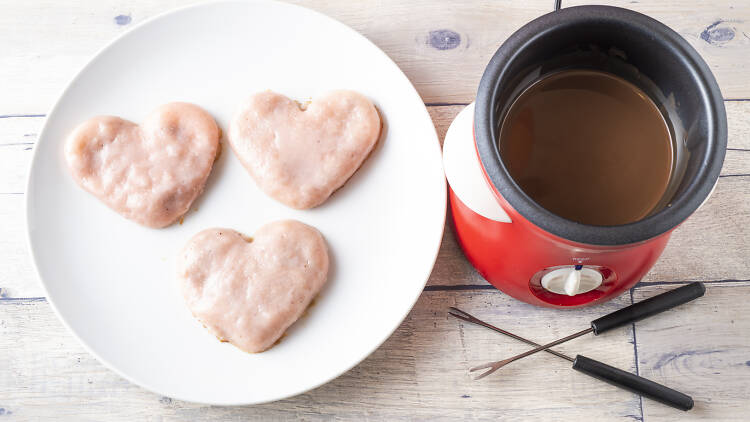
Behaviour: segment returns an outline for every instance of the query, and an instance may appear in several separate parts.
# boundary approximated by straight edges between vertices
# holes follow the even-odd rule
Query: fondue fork
[[[615,328],[635,322],[701,297],[705,292],[705,286],[699,282],[694,282],[689,284],[658,295],[601,317],[591,322],[591,327],[520,354],[504,360],[484,364],[470,369],[470,372],[490,368],[475,378],[480,380],[508,364],[525,357],[592,332],[597,335]]]
[[[543,349],[547,352],[573,363],[573,369],[615,386],[665,404],[684,411],[690,410],[693,406],[693,399],[689,396],[665,386],[598,361],[579,355],[574,358],[551,349]],[[449,314],[464,321],[485,327],[533,346],[540,346],[539,344],[483,321],[466,312],[452,306]]]

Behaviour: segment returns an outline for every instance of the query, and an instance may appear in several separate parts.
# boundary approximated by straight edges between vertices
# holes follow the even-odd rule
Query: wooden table
[[[253,407],[208,407],[160,397],[127,382],[98,363],[63,327],[53,314],[34,275],[25,246],[23,207],[26,168],[46,111],[75,72],[109,40],[149,17],[177,6],[180,0],[115,0],[67,2],[1,0],[0,5],[0,309],[0,421],[50,419],[101,420],[332,419],[411,419],[434,420],[489,419],[528,420],[750,420],[750,121],[750,2],[743,0],[676,0],[602,1],[647,13],[674,28],[701,53],[720,82],[729,119],[729,148],[716,191],[704,207],[676,230],[664,255],[647,277],[627,294],[597,307],[571,311],[540,309],[513,300],[488,285],[466,261],[447,227],[439,257],[424,293],[404,323],[383,346],[359,366],[325,386],[291,399]],[[372,40],[396,61],[418,89],[428,107],[442,139],[449,122],[463,106],[473,100],[477,84],[487,60],[505,38],[529,20],[552,10],[553,0],[439,1],[378,0],[366,4],[345,0],[300,2],[345,22]],[[706,282],[707,296],[681,308],[598,337],[585,337],[559,348],[570,353],[580,352],[692,394],[697,404],[690,413],[682,413],[571,371],[569,363],[542,353],[505,369],[502,374],[475,383],[467,374],[468,366],[524,350],[526,346],[447,317],[445,309],[453,304],[506,328],[539,341],[549,340],[586,326],[592,318],[691,280]],[[571,6],[579,0],[564,0],[563,7]]]

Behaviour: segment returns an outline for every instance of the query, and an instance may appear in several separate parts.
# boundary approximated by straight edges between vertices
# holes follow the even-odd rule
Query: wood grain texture
[[[26,245],[25,230],[25,223],[23,215],[25,197],[21,195],[7,195],[0,194],[0,269],[0,299],[10,297],[38,297],[45,295],[37,279]]]
[[[0,227],[0,420],[330,420],[547,420],[648,421],[684,419],[745,420],[750,412],[750,328],[746,320],[750,265],[750,101],[725,101],[729,120],[729,151],[716,192],[704,207],[678,228],[658,264],[631,293],[594,308],[571,311],[540,309],[516,301],[489,287],[464,258],[448,226],[427,290],[403,324],[379,350],[347,374],[311,392],[281,402],[251,407],[211,407],[180,402],[139,389],[96,362],[58,322],[34,276],[26,249],[23,216],[25,173],[45,112],[71,78],[106,42],[154,15],[193,2],[189,0],[109,0],[73,2],[0,0]],[[509,1],[413,1],[379,0],[366,4],[344,0],[293,0],[349,24],[377,44],[402,68],[427,103],[444,105],[428,108],[442,140],[452,118],[472,99],[487,60],[507,36],[528,21],[551,10],[552,0]],[[527,349],[522,345],[478,327],[465,325],[446,316],[447,306],[459,306],[495,324],[542,342],[586,326],[592,318],[663,291],[684,280],[711,280],[706,297],[680,308],[599,337],[584,337],[560,348],[570,353],[582,353],[677,388],[696,397],[696,409],[686,414],[614,388],[570,370],[570,364],[543,353],[520,362],[481,382],[472,382],[465,371],[469,366]],[[750,99],[750,80],[746,75],[750,59],[750,3],[742,0],[690,1],[600,0],[646,13],[673,27],[699,51],[715,74],[726,99]],[[591,1],[564,0],[563,7]]]
[[[602,0],[595,2],[583,0],[563,0],[562,7],[591,4],[603,4],[622,7],[641,12],[662,22],[677,32],[684,38],[698,51],[714,73],[725,98],[750,98],[750,93],[747,72],[750,65],[750,3],[745,0],[729,0],[694,2],[647,0]]]
[[[466,103],[474,99],[478,81],[489,58],[509,35],[530,20],[551,11],[553,1],[545,0],[482,2],[457,2],[421,0],[406,3],[395,0],[381,0],[373,7],[364,7],[359,3],[346,0],[319,1],[297,0],[292,1],[327,14],[349,25],[370,39],[397,62],[427,103]],[[40,113],[48,109],[61,90],[73,76],[104,44],[138,23],[175,7],[191,4],[193,0],[123,1],[74,2],[63,8],[58,3],[48,0],[29,2],[2,0],[0,19],[0,51],[4,52],[2,58],[3,76],[0,80],[0,115],[16,113]],[[723,93],[728,98],[750,98],[750,88],[744,71],[750,63],[750,31],[745,21],[750,14],[747,3],[740,0],[723,0],[707,3],[691,2],[691,13],[684,13],[683,3],[650,1],[636,3],[615,0],[602,3],[624,6],[650,14],[676,29],[702,54],[717,76]],[[574,5],[577,1],[566,1],[563,5]]]
[[[18,144],[0,145],[0,194],[4,194],[8,193],[15,194],[23,194],[25,190],[25,180],[32,155],[32,145]]]
[[[426,102],[470,102],[474,97],[478,81],[488,60],[502,41],[528,21],[552,10],[552,0],[500,1],[478,1],[465,4],[458,2],[423,0],[404,2],[396,0],[380,0],[369,6],[351,0],[334,0],[312,1],[298,0],[293,2],[322,12],[352,27],[370,39],[393,58],[414,84]],[[58,2],[47,0],[28,2],[0,0],[0,43],[2,75],[0,79],[0,115],[15,113],[39,113],[49,109],[56,97],[78,70],[105,44],[131,27],[163,12],[195,2],[192,0],[138,0],[126,2],[115,0],[73,2],[62,7]]]
[[[0,372],[0,407],[5,409],[6,421],[73,418],[79,420],[176,420],[207,421],[233,419],[272,420],[287,419],[326,420],[334,417],[346,420],[462,420],[469,419],[542,421],[552,417],[561,420],[578,418],[606,421],[640,419],[638,397],[573,371],[568,362],[547,354],[541,354],[519,362],[482,381],[472,381],[466,368],[504,355],[525,350],[526,346],[480,327],[467,325],[446,315],[447,306],[457,306],[500,326],[540,341],[549,340],[578,327],[585,327],[593,317],[619,308],[631,302],[627,294],[607,304],[574,312],[538,308],[518,302],[496,291],[472,292],[428,292],[423,295],[404,323],[384,345],[364,362],[340,378],[307,394],[275,403],[251,407],[209,407],[181,402],[149,393],[129,383],[103,367],[72,338],[56,319],[45,301],[0,300],[0,367],[12,369]],[[572,353],[580,352],[630,371],[635,370],[632,328],[623,328],[598,337],[585,337],[559,349]]]
[[[687,413],[674,412],[647,401],[643,402],[644,420],[673,421],[709,420],[716,421],[748,421],[750,409],[750,323],[747,317],[747,298],[750,294],[750,283],[741,282],[730,284],[709,284],[705,296],[680,308],[669,311],[658,318],[651,318],[637,323],[635,330],[637,339],[639,370],[641,375],[662,383],[674,386],[693,396],[696,404],[694,409]],[[678,286],[645,286],[634,290],[634,300],[641,300]]]
[[[645,282],[670,281],[698,281],[730,279],[750,280],[750,176],[720,178],[713,195],[706,204],[674,231],[671,239],[661,258],[644,279]]]
[[[25,179],[34,144],[44,122],[44,116],[34,117],[12,117],[0,118],[0,193],[22,193],[25,189]],[[750,118],[750,101],[728,101],[724,103],[727,110],[729,134],[728,139],[728,149],[722,174],[728,176],[750,174]],[[430,106],[428,109],[438,132],[441,143],[444,138],[446,130],[455,116],[465,106],[459,105],[451,106]]]

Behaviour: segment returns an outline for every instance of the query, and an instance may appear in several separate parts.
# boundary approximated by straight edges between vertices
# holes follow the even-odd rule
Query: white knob
[[[590,268],[583,268],[576,270],[575,266],[565,266],[551,271],[544,275],[541,280],[542,287],[551,292],[562,295],[573,296],[591,291],[599,287],[603,280],[602,274],[597,270]]]
[[[569,272],[564,285],[564,289],[567,295],[572,296],[578,294],[580,288],[581,276],[581,271],[575,270]]]

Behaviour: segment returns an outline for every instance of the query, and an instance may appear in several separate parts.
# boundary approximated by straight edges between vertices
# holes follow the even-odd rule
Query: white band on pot
[[[458,114],[451,124],[446,134],[443,146],[443,163],[445,175],[451,188],[462,203],[478,214],[488,219],[500,222],[511,223],[511,219],[498,203],[484,176],[483,171],[476,152],[473,135],[474,103],[470,103]]]

